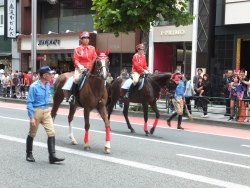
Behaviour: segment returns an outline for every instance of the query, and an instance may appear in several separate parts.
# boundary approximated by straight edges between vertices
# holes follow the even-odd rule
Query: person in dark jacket
[[[209,80],[209,76],[208,74],[204,74],[203,77],[202,87],[198,88],[201,90],[204,90],[201,97],[201,103],[203,110],[203,115],[201,117],[205,118],[208,117],[207,110],[208,99],[206,98],[210,96],[211,88],[211,84]]]
[[[229,92],[228,87],[229,83],[233,82],[233,71],[231,70],[227,70],[225,74],[226,75],[224,81],[223,79],[223,83],[224,89],[223,88],[224,97],[228,99],[225,100],[226,104],[226,112],[224,116],[230,116],[230,107]]]

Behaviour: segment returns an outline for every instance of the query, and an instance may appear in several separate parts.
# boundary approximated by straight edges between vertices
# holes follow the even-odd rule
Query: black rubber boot
[[[177,115],[177,112],[175,112],[167,119],[167,123],[169,127],[171,127],[171,123],[170,123],[173,118]]]
[[[183,130],[185,129],[181,127],[182,117],[182,115],[179,115],[178,118],[178,124],[177,129],[179,129]]]
[[[57,158],[55,154],[55,137],[48,137],[48,146],[49,158],[50,164],[54,164],[54,163],[63,161],[66,159],[62,158]]]
[[[129,88],[124,96],[124,98],[129,99],[131,92],[132,88],[133,90],[134,85],[132,83],[130,87],[131,88]]]
[[[28,135],[26,141],[26,160],[29,162],[35,162],[35,160],[32,154],[33,146],[33,138],[32,137]]]
[[[75,96],[77,88],[77,84],[75,84],[74,81],[72,87],[71,91],[71,95],[68,101],[70,102],[68,103],[74,104],[75,102]]]

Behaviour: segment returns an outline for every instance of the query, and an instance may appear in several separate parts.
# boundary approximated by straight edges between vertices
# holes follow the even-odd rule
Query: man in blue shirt
[[[185,94],[184,96],[185,88],[184,83],[181,79],[182,76],[180,72],[176,72],[172,77],[172,79],[177,85],[175,92],[174,97],[172,100],[173,104],[175,108],[175,112],[167,119],[167,123],[169,127],[171,126],[170,122],[178,113],[178,124],[177,129],[185,130],[181,126],[183,111],[183,107],[185,103]]]
[[[60,162],[64,160],[63,158],[57,158],[55,154],[55,133],[54,128],[53,121],[50,115],[49,106],[50,86],[48,82],[52,79],[52,75],[53,71],[52,72],[48,65],[40,68],[39,72],[40,76],[40,79],[36,81],[31,85],[29,89],[28,98],[26,103],[27,105],[28,115],[30,119],[30,129],[27,137],[26,144],[26,160],[30,162],[35,162],[35,160],[32,154],[33,142],[34,137],[35,137],[40,123],[43,125],[48,136],[48,140],[47,145],[48,143],[49,160],[51,164],[58,162]]]

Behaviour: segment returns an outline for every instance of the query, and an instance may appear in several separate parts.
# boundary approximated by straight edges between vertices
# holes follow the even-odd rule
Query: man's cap
[[[137,50],[143,50],[144,49],[144,45],[142,44],[138,44],[136,47]]]
[[[39,69],[39,74],[52,73],[56,72],[52,70],[51,70],[49,66],[44,66]]]
[[[85,31],[81,33],[80,36],[81,40],[83,38],[90,38],[90,36],[89,32]]]
[[[4,72],[4,70],[2,69],[0,69],[0,73],[3,74]]]

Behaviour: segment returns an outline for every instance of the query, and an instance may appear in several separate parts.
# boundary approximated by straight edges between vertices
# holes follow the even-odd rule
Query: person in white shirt
[[[11,80],[10,80],[8,75],[7,77],[7,73],[4,73],[4,76],[1,80],[1,81],[3,88],[3,97],[10,97],[10,92]]]

